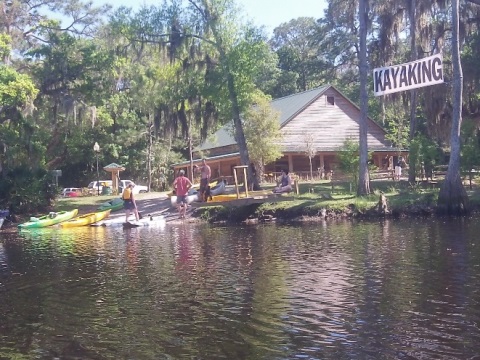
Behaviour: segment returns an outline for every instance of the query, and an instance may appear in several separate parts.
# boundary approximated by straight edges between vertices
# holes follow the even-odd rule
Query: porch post
[[[288,154],[288,168],[289,172],[293,172],[293,161],[292,156],[293,158],[292,154]]]
[[[319,153],[320,161],[320,175],[319,173],[320,179],[324,179],[325,177],[325,168],[324,155],[322,152],[320,155]]]

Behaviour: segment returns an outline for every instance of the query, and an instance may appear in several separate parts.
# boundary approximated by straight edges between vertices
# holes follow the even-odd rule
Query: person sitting
[[[274,188],[273,192],[276,193],[287,193],[293,190],[292,189],[291,182],[292,184],[291,178],[287,169],[283,169],[282,171],[282,175],[278,183],[278,186]]]

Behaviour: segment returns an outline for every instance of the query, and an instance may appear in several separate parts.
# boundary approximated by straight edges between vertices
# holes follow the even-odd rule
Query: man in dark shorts
[[[206,164],[206,159],[202,159],[202,166],[199,167],[201,173],[200,186],[199,193],[200,191],[200,201],[205,201],[205,194],[210,181],[211,175],[211,170],[210,166]]]
[[[177,198],[177,208],[180,215],[180,218],[184,218],[188,207],[187,198],[188,190],[193,186],[190,180],[183,175],[185,174],[184,170],[180,170],[178,177],[174,180],[173,187],[175,191]]]

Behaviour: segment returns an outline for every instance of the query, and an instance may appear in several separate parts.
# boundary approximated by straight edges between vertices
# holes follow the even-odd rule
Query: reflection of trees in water
[[[194,228],[183,224],[174,229],[173,236],[174,253],[176,264],[176,270],[180,273],[185,273],[189,277],[192,270],[194,270],[196,258],[196,254],[194,252],[194,245],[193,236]]]
[[[139,263],[139,259],[140,237],[140,233],[139,229],[125,229],[124,235],[126,242],[126,257],[129,270],[133,271],[133,272],[137,270]]]

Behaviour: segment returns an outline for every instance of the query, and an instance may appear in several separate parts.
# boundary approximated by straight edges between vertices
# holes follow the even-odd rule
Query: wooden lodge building
[[[275,177],[284,167],[302,178],[308,178],[310,174],[310,166],[309,159],[306,153],[306,135],[311,133],[317,153],[312,162],[315,177],[322,178],[327,177],[338,168],[338,160],[335,153],[344,146],[345,140],[349,139],[358,142],[360,109],[334,87],[330,85],[326,85],[314,89],[273,100],[271,106],[280,113],[280,126],[283,137],[281,145],[283,156],[265,167],[265,174]],[[233,174],[233,167],[241,164],[237,145],[227,126],[224,126],[193,152],[194,164],[199,164],[203,156],[212,169],[212,178],[225,178],[230,179]],[[368,117],[368,149],[373,155],[372,161],[378,168],[387,170],[388,164],[388,159],[392,157],[391,161],[396,160],[400,150],[391,146],[390,142],[385,139],[386,131]],[[189,161],[173,165],[176,172],[181,169],[186,170],[186,175],[190,177]]]

